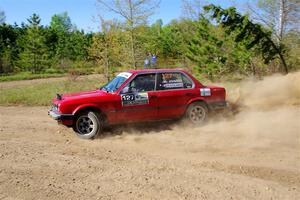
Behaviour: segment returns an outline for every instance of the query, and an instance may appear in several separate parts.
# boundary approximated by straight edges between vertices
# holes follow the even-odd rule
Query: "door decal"
[[[209,88],[200,88],[200,96],[211,96],[211,89]]]
[[[136,93],[122,94],[121,97],[122,102],[122,106],[127,106],[142,105],[149,104],[149,100],[148,93],[143,92],[141,93]]]

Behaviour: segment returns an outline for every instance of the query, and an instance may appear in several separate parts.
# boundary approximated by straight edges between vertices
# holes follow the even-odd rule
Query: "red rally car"
[[[47,113],[60,123],[69,127],[72,127],[78,136],[85,139],[89,139],[94,137],[102,131],[104,126],[134,122],[140,122],[162,120],[172,119],[184,117],[193,123],[199,124],[203,122],[207,117],[210,111],[227,107],[227,103],[225,99],[226,93],[224,87],[210,86],[206,86],[202,84],[191,75],[182,69],[151,69],[147,70],[130,70],[119,74],[111,81],[99,89],[91,91],[69,94],[57,95],[53,100],[52,108]]]

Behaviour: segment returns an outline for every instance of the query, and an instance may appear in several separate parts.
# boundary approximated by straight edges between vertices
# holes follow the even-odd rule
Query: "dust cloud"
[[[181,123],[177,123],[169,125],[164,124],[156,126],[151,130],[143,128],[130,128],[124,131],[122,135],[116,138],[127,140],[133,140],[137,142],[143,142],[144,147],[148,146],[159,151],[163,148],[170,148],[174,145],[178,148],[182,148],[188,151],[194,152],[194,151],[226,149],[244,149],[261,148],[266,149],[278,146],[278,149],[289,148],[295,148],[299,149],[300,145],[300,72],[284,75],[277,75],[266,77],[262,80],[246,80],[237,85],[227,89],[227,99],[232,107],[223,115],[211,116],[210,120],[203,126],[195,127]]]

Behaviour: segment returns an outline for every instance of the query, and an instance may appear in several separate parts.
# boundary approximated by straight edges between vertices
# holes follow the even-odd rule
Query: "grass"
[[[27,105],[34,106],[32,105],[38,106],[37,105],[41,106],[50,105],[53,97],[58,93],[66,93],[82,91],[87,90],[93,90],[100,87],[103,83],[101,79],[95,78],[86,78],[78,80],[60,80],[53,82],[49,83],[45,83],[45,82],[32,85],[28,85],[20,86],[12,88],[5,88],[0,89],[0,105]]]
[[[65,74],[59,73],[49,73],[37,74],[33,74],[29,72],[20,72],[20,73],[9,75],[4,75],[0,76],[0,82],[10,81],[23,80],[28,80],[44,78],[56,77],[60,77],[65,76]]]

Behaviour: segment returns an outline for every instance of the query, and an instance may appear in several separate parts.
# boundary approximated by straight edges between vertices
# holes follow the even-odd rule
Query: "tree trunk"
[[[133,7],[132,2],[133,1],[129,0],[129,4],[130,14],[129,20],[131,21],[129,21],[130,27],[130,31],[131,45],[132,61],[132,63],[134,67],[134,69],[137,69],[135,57],[135,46],[134,41],[135,43],[134,33],[133,14]]]
[[[288,68],[284,58],[281,52],[278,52],[279,55],[283,66],[284,68],[285,73],[288,74]]]
[[[105,57],[104,55],[105,59],[105,74],[108,82],[109,81],[110,81],[109,65],[109,61],[108,48],[108,43],[106,39],[105,42]]]
[[[278,28],[278,33],[277,31],[278,37],[278,43],[279,45],[282,40],[283,36],[283,32],[285,21],[285,6],[286,0],[279,0],[279,13]]]
[[[132,63],[134,67],[134,69],[138,69],[137,68],[135,57],[135,49],[134,40],[135,42],[133,30],[130,30],[131,43],[131,47],[132,59]]]

